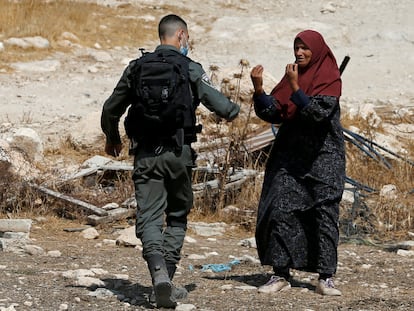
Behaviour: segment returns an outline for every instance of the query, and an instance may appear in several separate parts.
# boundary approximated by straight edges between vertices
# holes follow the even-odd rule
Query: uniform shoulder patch
[[[203,73],[202,77],[202,81],[211,86],[213,86],[212,82],[207,74],[208,73]]]

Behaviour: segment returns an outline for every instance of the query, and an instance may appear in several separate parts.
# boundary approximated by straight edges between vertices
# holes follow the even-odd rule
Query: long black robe
[[[283,122],[279,129],[266,166],[265,175],[258,211],[256,231],[256,238],[259,257],[263,265],[270,265],[276,268],[293,268],[313,272],[332,274],[336,272],[337,260],[339,204],[344,189],[345,169],[345,156],[343,132],[340,123],[340,115],[339,98],[319,95],[311,98],[308,104],[298,111],[294,119]],[[272,109],[260,109],[255,99],[256,114],[265,121],[274,122],[278,119]],[[267,96],[269,101],[273,100],[273,96]]]

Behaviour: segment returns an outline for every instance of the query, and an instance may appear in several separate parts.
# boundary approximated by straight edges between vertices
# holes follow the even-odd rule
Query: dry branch
[[[41,192],[59,199],[70,203],[76,205],[80,207],[87,212],[95,214],[99,216],[107,216],[108,212],[96,206],[86,202],[68,196],[63,194],[41,186],[35,184],[29,183],[29,186]]]
[[[92,215],[88,216],[88,223],[95,226],[100,224],[112,222],[122,219],[132,217],[135,215],[135,209],[122,208],[119,208],[108,211],[108,216],[102,216]]]

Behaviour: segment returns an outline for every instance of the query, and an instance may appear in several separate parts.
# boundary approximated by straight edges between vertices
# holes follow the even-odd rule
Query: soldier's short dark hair
[[[160,39],[173,36],[176,31],[181,28],[187,30],[187,25],[185,21],[180,17],[176,15],[172,14],[165,16],[160,20],[158,29],[159,37]]]

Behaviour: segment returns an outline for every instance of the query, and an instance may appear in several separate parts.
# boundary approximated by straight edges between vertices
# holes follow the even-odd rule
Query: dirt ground
[[[174,281],[178,285],[185,286],[189,292],[189,297],[181,303],[193,305],[198,310],[414,310],[414,290],[412,257],[404,257],[381,246],[363,245],[356,241],[339,244],[339,265],[335,283],[343,292],[342,297],[323,297],[314,292],[317,275],[292,270],[293,279],[291,290],[276,294],[260,294],[255,288],[266,282],[270,271],[269,267],[262,267],[257,263],[240,260],[240,264],[233,265],[230,272],[205,272],[200,268],[206,264],[228,263],[235,258],[244,258],[248,255],[257,258],[256,249],[239,245],[240,240],[252,237],[250,233],[238,229],[226,231],[224,235],[211,238],[200,236],[189,230],[188,235],[196,240],[196,243],[186,242],[183,249],[183,256]],[[65,232],[65,228],[78,226],[72,221],[54,220],[52,226],[49,221],[33,225],[30,236],[34,245],[42,247],[45,252],[56,250],[61,252],[61,257],[53,257],[46,255],[33,255],[4,252],[0,254],[0,273],[1,277],[0,298],[0,309],[14,305],[15,310],[142,310],[155,308],[148,301],[148,296],[151,291],[151,281],[140,250],[128,247],[103,244],[103,239],[116,239],[116,226],[109,226],[99,229],[100,235],[98,239],[88,240],[81,237],[79,232]],[[110,294],[103,297],[93,297],[96,288],[77,286],[72,279],[63,278],[62,272],[79,269],[97,269],[106,270],[98,278],[102,280]],[[212,253],[216,254],[201,260],[191,259],[191,254]]]

